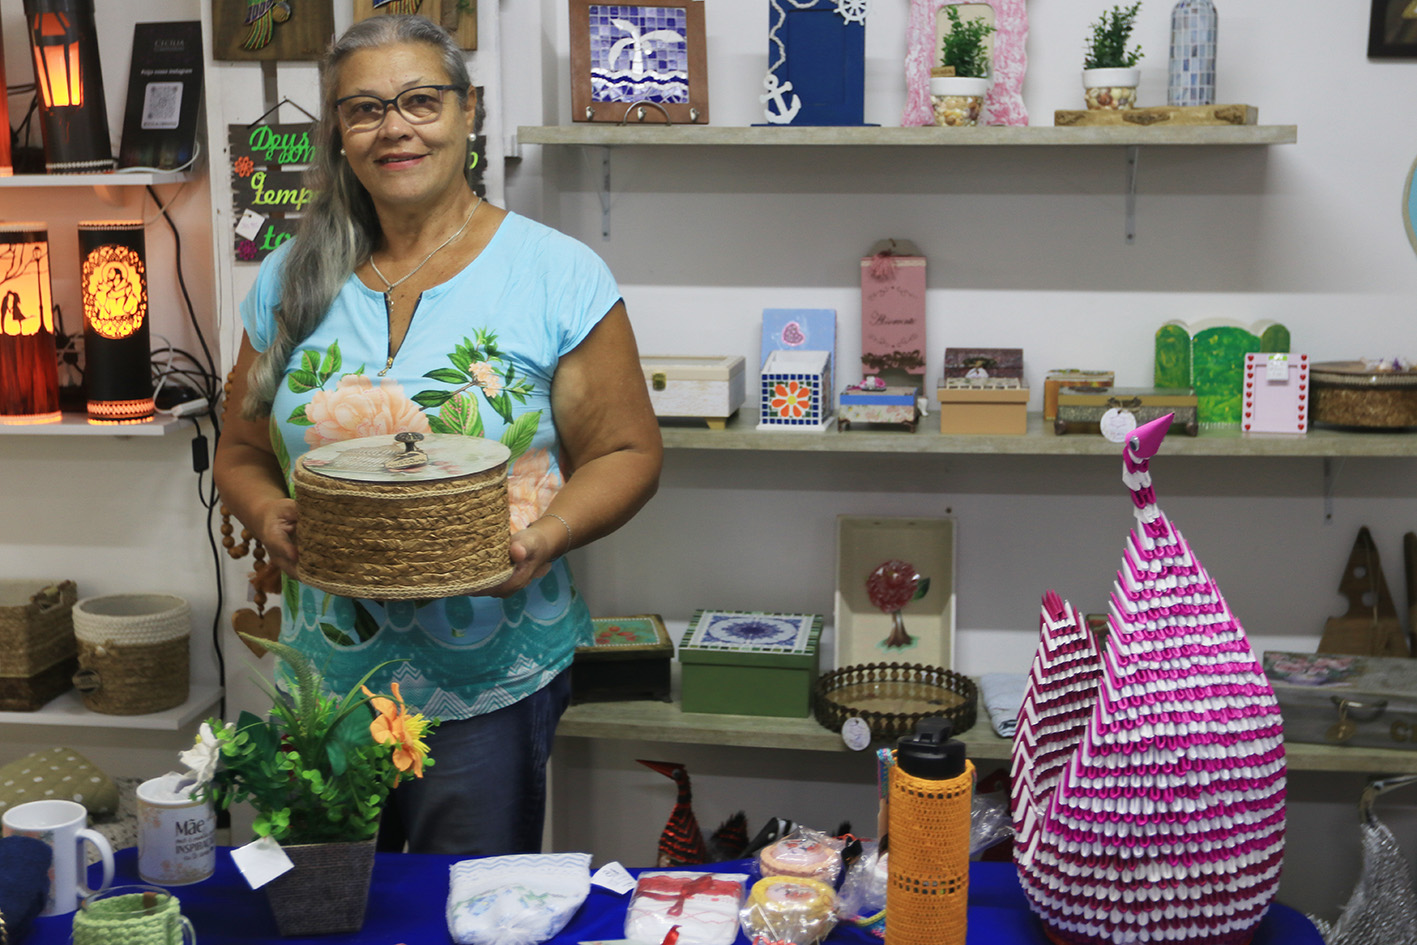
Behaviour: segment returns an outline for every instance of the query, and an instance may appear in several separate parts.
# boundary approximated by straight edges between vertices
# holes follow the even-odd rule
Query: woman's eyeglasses
[[[445,84],[420,86],[406,89],[393,98],[386,99],[366,94],[348,96],[337,100],[334,107],[344,129],[353,132],[372,131],[381,126],[391,105],[409,124],[425,124],[437,120],[442,110],[444,92],[457,90],[459,86]]]

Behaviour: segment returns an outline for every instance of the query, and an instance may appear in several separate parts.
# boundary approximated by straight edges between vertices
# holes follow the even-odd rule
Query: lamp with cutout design
[[[78,224],[81,290],[84,310],[85,381],[89,423],[131,423],[149,421],[154,413],[143,223],[139,221],[85,221]]]
[[[14,425],[52,423],[61,420],[47,230],[43,223],[0,223],[0,424]]]
[[[46,173],[84,173],[112,171],[116,166],[110,139],[92,0],[24,0],[26,26],[33,57],[40,102]]]

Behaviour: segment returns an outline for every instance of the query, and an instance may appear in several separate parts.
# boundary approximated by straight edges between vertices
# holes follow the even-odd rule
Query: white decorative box
[[[818,432],[826,430],[832,420],[833,400],[830,360],[830,352],[823,350],[778,350],[771,353],[763,366],[760,385],[761,393],[759,430],[776,430]]]
[[[711,428],[723,429],[728,419],[746,400],[745,359],[741,356],[641,356],[640,360],[656,417],[704,419]]]

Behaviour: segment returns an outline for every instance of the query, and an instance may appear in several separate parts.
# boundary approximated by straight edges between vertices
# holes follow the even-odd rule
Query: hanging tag
[[[262,837],[255,841],[231,851],[232,859],[252,890],[257,889],[292,869],[294,865],[280,845],[269,837]]]
[[[247,207],[236,225],[235,231],[236,235],[253,242],[259,234],[262,227],[266,221],[265,216]]]
[[[1124,443],[1129,435],[1138,425],[1134,414],[1123,408],[1114,407],[1107,410],[1100,419],[1100,431],[1105,438],[1114,443]]]
[[[1269,354],[1267,357],[1266,380],[1287,382],[1289,375],[1288,354]]]
[[[618,861],[612,861],[599,868],[591,877],[591,882],[619,894],[629,893],[636,887],[636,881]]]
[[[843,741],[848,748],[854,751],[860,751],[869,747],[871,740],[871,731],[868,723],[859,717],[849,717],[842,725],[841,734]]]

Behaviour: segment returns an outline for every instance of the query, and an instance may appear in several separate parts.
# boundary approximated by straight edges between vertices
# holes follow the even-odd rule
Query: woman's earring
[[[346,154],[346,150],[342,147],[339,152],[341,156],[345,156]]]

